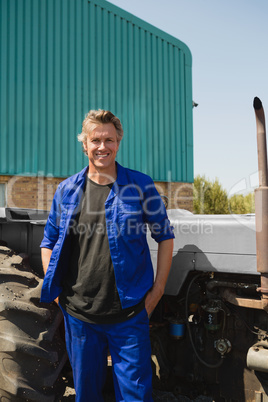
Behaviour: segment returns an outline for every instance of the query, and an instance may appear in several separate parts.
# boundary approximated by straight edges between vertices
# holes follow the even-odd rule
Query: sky
[[[189,47],[192,57],[193,100],[199,105],[193,109],[194,158],[194,175],[204,175],[211,181],[217,179],[229,195],[252,192],[258,185],[258,169],[255,114],[253,107],[254,96],[261,98],[266,116],[266,123],[268,119],[268,0],[110,0],[109,2],[129,12],[182,41]]]

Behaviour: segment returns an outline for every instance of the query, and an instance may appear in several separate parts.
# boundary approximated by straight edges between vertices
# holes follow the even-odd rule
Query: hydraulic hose
[[[187,328],[189,335],[190,341],[195,354],[199,361],[204,365],[209,368],[214,369],[212,368],[217,368],[221,366],[223,362],[223,357],[221,357],[219,361],[216,363],[212,364],[208,363],[201,358],[198,353],[194,344],[192,336],[191,331],[190,325],[188,319],[188,303],[190,290],[192,286],[196,279],[205,275],[202,273],[193,277],[188,287],[186,295],[185,307],[186,323]]]

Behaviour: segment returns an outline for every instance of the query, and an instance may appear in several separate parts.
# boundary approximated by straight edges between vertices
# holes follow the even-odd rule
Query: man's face
[[[108,123],[96,127],[92,132],[87,138],[86,142],[83,143],[84,148],[87,152],[89,160],[89,172],[94,173],[101,172],[106,174],[110,174],[114,171],[116,154],[119,148],[119,144],[117,140],[117,135],[115,127],[112,123]]]

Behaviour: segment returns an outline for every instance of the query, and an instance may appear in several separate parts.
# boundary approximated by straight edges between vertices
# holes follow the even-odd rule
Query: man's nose
[[[105,148],[105,142],[103,141],[101,141],[99,147],[99,149],[101,149]]]

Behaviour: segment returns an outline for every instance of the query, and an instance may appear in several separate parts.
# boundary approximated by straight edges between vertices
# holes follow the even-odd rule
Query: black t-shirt
[[[111,258],[106,227],[105,212],[105,202],[108,196],[113,183],[106,185],[100,185],[88,179],[86,183],[80,211],[69,230],[68,236],[71,236],[71,245],[69,267],[63,283],[63,291],[60,296],[60,303],[66,310],[69,314],[84,321],[96,323],[114,323],[126,320],[139,312],[144,306],[144,302],[140,303],[136,306],[126,309],[122,309],[116,285],[114,270]]]

